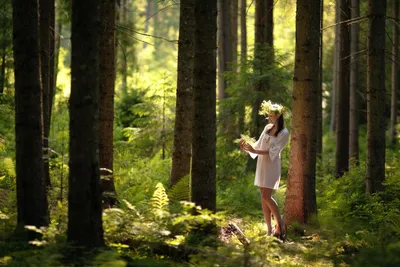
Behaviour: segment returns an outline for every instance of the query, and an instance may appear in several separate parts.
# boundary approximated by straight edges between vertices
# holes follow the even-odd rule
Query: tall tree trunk
[[[217,9],[215,0],[195,0],[195,11],[194,16],[195,20],[194,82],[193,81],[194,108],[193,143],[192,144],[193,151],[192,168],[192,201],[201,206],[212,211],[216,211],[216,79],[216,60],[215,56],[216,42],[216,23]]]
[[[398,109],[397,98],[399,81],[398,74],[399,76],[399,71],[397,63],[399,58],[399,47],[398,49],[399,41],[399,31],[398,27],[400,27],[395,23],[393,23],[393,35],[392,40],[393,38],[392,57],[392,69],[391,78],[392,82],[391,95],[391,115],[390,119],[389,140],[390,144],[394,145],[396,143],[397,135],[396,131],[397,119],[397,115]],[[399,0],[393,0],[393,17],[397,22],[399,19]]]
[[[13,41],[14,63],[15,89],[15,125],[16,147],[17,203],[18,220],[17,231],[23,231],[25,225],[45,226],[49,223],[47,199],[43,178],[44,178],[42,141],[42,119],[39,44],[38,4],[37,1],[25,1],[17,0],[13,2]],[[29,233],[28,238],[34,237]]]
[[[151,19],[151,18],[154,14],[154,7],[155,1],[153,0],[147,0],[146,11],[146,17],[144,29],[144,33],[148,33],[150,23]],[[143,42],[143,48],[144,50],[147,46],[147,42]]]
[[[231,0],[218,0],[219,4],[218,17],[218,34],[219,38],[218,43],[219,43],[218,48],[219,52],[218,53],[218,73],[219,77],[226,71],[230,70],[229,64],[231,64],[233,51],[232,50],[232,23]],[[226,91],[227,84],[225,78],[222,77],[218,79],[218,99],[221,100],[227,98]]]
[[[322,160],[322,154],[323,144],[322,140],[323,134],[323,117],[322,119],[323,113],[322,103],[323,95],[323,36],[322,32],[323,26],[323,21],[324,1],[322,0],[320,2],[320,29],[321,33],[320,36],[319,59],[319,71],[320,69],[319,78],[319,87],[318,100],[317,123],[317,155],[319,160]]]
[[[192,138],[193,116],[193,68],[194,46],[194,0],[181,0],[180,5],[180,25],[179,32],[178,55],[178,69],[176,107],[176,114],[174,130],[174,145],[172,159],[171,181],[171,185],[175,184],[183,177],[190,174],[190,169]]]
[[[348,170],[349,166],[349,117],[350,75],[350,29],[347,23],[343,22],[350,19],[350,0],[340,0],[340,22],[342,22],[340,25],[340,51],[339,74],[338,100],[337,103],[336,148],[336,155],[335,176],[340,177]]]
[[[244,68],[246,64],[247,58],[247,31],[246,10],[246,0],[240,0],[240,39],[241,37],[240,44],[240,66],[241,64],[240,72],[244,73],[246,70],[242,68]],[[238,122],[238,134],[242,133],[244,132],[245,120],[245,103],[243,102],[242,101],[239,107]]]
[[[330,130],[332,133],[336,132],[336,128],[337,112],[336,110],[337,106],[337,94],[339,81],[338,83],[339,72],[340,52],[340,23],[339,25],[340,19],[340,7],[339,0],[335,0],[335,24],[336,22],[335,29],[335,39],[333,57],[333,73],[332,82],[331,105],[331,111]]]
[[[385,28],[386,0],[368,0],[369,8],[369,18],[367,70],[367,162],[366,193],[373,193],[383,189],[382,184],[385,178],[385,100]]]
[[[262,65],[267,64],[272,64],[273,60],[273,0],[255,0],[255,44],[254,57],[256,61],[254,68],[261,73]],[[271,90],[269,89],[270,85],[268,80],[266,78],[261,82],[257,82],[254,88],[255,94],[255,98],[252,102],[252,110],[250,130],[250,136],[257,136],[261,133],[265,123],[265,119],[258,114],[260,106],[265,97],[271,98]],[[247,170],[255,169],[256,160],[249,158],[247,162]],[[266,53],[265,49],[267,45],[270,50]]]
[[[103,199],[103,207],[111,207],[115,205],[117,200],[114,182],[113,165],[113,137],[114,115],[115,72],[115,0],[102,0],[100,7],[100,26],[101,32],[100,36],[99,67],[100,74],[99,75],[100,99],[99,152],[100,173],[102,177],[101,182],[101,191]]]
[[[320,18],[321,20],[320,8],[321,0],[297,0],[296,25],[296,40],[295,65],[293,83],[293,102],[292,111],[293,117],[292,124],[291,143],[290,164],[285,205],[285,221],[288,223],[296,222],[303,223],[311,223],[313,215],[317,213],[316,204],[315,182],[316,160],[316,150],[317,134],[315,130],[318,122],[315,115],[318,111],[319,79],[319,75],[314,75],[320,71],[319,67],[320,27]]]
[[[238,37],[238,1],[240,0],[232,0],[231,5],[232,14],[231,12],[232,29],[232,61],[236,66],[237,62],[237,57]]]
[[[83,2],[76,0],[72,0],[71,73],[70,120],[69,172],[68,213],[68,227],[67,238],[70,243],[89,248],[104,245],[103,235],[100,184],[99,159],[98,151],[99,147],[99,63],[99,45],[100,21],[99,14],[100,0],[88,0]]]
[[[53,84],[53,88],[54,92],[53,93],[53,98],[55,94],[55,90],[57,83],[57,78],[59,69],[58,68],[59,59],[59,55],[61,40],[62,25],[61,18],[61,10],[58,9],[56,13],[54,31],[54,39],[55,37],[54,46],[54,73]],[[56,0],[56,5],[58,6],[60,5],[59,1],[61,0]]]
[[[121,78],[121,83],[120,88],[122,93],[122,97],[126,96],[128,92],[127,77],[128,79],[127,60],[127,50],[128,42],[126,34],[122,34],[124,33],[118,35],[118,43],[120,44],[117,51],[121,49],[121,53],[116,54],[120,54],[119,61],[119,71],[122,77]],[[119,19],[118,17],[119,24],[124,25],[122,26],[127,26],[127,12],[126,7],[127,3],[126,2],[130,0],[120,0],[119,10]]]
[[[358,61],[355,55],[359,49],[359,24],[354,22],[351,26],[351,47],[350,51],[351,55],[350,80],[350,119],[349,154],[350,158],[356,163],[358,163],[359,157],[359,140],[358,142],[359,135],[358,124],[359,126],[358,97],[359,73]],[[360,15],[359,0],[351,0],[351,19],[358,18]]]
[[[51,62],[52,57],[53,58],[54,46],[52,43],[54,34],[50,31],[54,31],[54,20],[52,16],[54,15],[54,0],[39,0],[39,9],[40,48],[40,52],[42,91],[43,115],[43,143],[44,165],[44,181],[47,188],[51,185],[49,169],[49,144],[50,122],[50,109],[52,100],[51,91],[53,84],[51,80],[54,76],[50,74],[53,72]]]

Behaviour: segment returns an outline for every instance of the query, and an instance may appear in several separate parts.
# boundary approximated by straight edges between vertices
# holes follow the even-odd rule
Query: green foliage
[[[182,177],[176,184],[172,186],[168,192],[168,193],[171,203],[175,203],[181,201],[189,201],[190,197],[190,175],[185,175],[187,176]]]

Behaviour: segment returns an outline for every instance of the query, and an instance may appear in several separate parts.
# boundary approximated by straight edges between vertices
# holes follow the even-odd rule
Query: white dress
[[[259,139],[253,145],[254,149],[259,150],[269,150],[269,153],[264,155],[260,155],[248,152],[253,159],[258,156],[257,163],[254,185],[260,187],[262,187],[274,189],[278,189],[280,181],[281,173],[281,157],[280,153],[289,140],[289,133],[286,128],[280,131],[280,132],[277,136],[273,136],[268,134],[268,130],[272,128],[273,124],[268,124],[264,129]]]

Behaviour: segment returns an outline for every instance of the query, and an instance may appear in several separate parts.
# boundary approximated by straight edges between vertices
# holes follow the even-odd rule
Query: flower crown
[[[269,116],[267,115],[271,112],[277,115],[278,114],[282,114],[285,112],[285,108],[281,105],[276,103],[272,103],[269,99],[269,101],[266,101],[264,100],[261,105],[259,112],[259,115]]]

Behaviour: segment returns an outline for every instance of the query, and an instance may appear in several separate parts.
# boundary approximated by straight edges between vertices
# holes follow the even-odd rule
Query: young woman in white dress
[[[259,187],[262,199],[262,208],[269,235],[272,234],[276,237],[283,239],[285,238],[285,229],[283,221],[280,215],[279,208],[276,201],[272,197],[273,190],[278,189],[281,175],[281,166],[280,153],[289,140],[289,132],[285,127],[283,117],[284,109],[282,105],[277,104],[273,104],[269,101],[263,101],[259,114],[267,116],[269,123],[265,127],[258,140],[252,145],[243,140],[240,141],[240,148],[248,153],[253,159],[258,156],[254,185]],[[272,231],[271,214],[273,215],[276,221],[276,226],[274,232]]]

